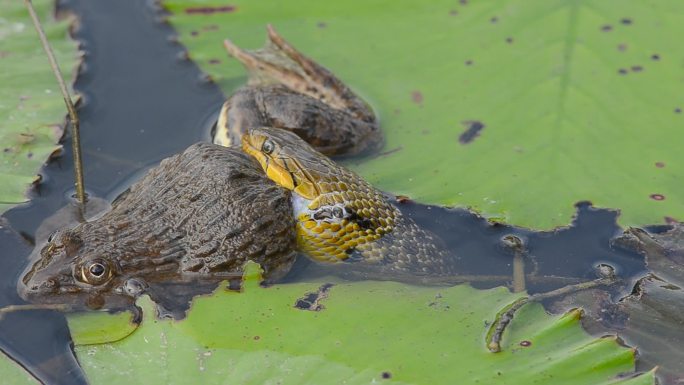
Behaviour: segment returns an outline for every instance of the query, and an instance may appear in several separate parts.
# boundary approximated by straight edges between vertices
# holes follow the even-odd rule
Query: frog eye
[[[103,276],[106,270],[105,266],[103,264],[99,263],[92,263],[89,267],[89,272],[95,277],[99,278]]]
[[[113,273],[109,264],[105,260],[95,259],[97,260],[88,261],[82,264],[80,270],[78,277],[80,281],[89,284],[98,285],[107,282],[112,277]]]
[[[262,145],[261,151],[265,153],[266,154],[270,154],[274,151],[275,147],[275,143],[269,139],[266,139]]]

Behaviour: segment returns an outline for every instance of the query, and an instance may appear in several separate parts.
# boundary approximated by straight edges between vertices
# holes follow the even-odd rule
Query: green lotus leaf
[[[503,353],[490,353],[484,346],[484,335],[497,310],[520,296],[505,289],[477,290],[465,285],[446,288],[422,287],[389,282],[335,282],[331,287],[327,281],[276,285],[267,288],[259,287],[260,277],[252,267],[240,293],[219,288],[212,296],[196,298],[187,318],[181,321],[157,320],[152,302],[147,298],[138,302],[143,308],[144,319],[140,327],[127,338],[104,344],[93,345],[88,333],[72,331],[79,361],[93,384],[116,384],[132,380],[148,384],[276,384],[367,384],[379,382],[401,384],[455,384],[498,383],[519,384],[542,383],[553,377],[553,384],[653,384],[653,373],[622,380],[616,378],[617,374],[634,373],[634,350],[620,346],[614,337],[592,338],[581,329],[577,310],[560,317],[547,315],[540,305],[526,306],[517,316],[504,338]]]
[[[62,148],[57,143],[63,132],[63,124],[66,108],[58,86],[23,1],[0,0],[0,69],[0,132],[0,213],[19,203],[26,202],[25,190],[33,183],[39,180],[37,171],[49,156]],[[44,29],[62,69],[64,78],[68,83],[77,60],[77,44],[68,37],[69,20],[55,21],[53,13],[55,4],[48,0],[36,0],[33,4],[43,23]]]
[[[577,201],[590,201],[599,207],[621,209],[621,224],[662,223],[665,217],[684,218],[682,127],[684,123],[684,89],[680,84],[684,73],[684,47],[677,37],[684,33],[684,3],[678,0],[646,1],[594,0],[430,1],[389,0],[339,2],[302,0],[274,3],[270,1],[169,0],[164,2],[182,44],[188,48],[190,57],[217,81],[227,95],[245,83],[245,70],[224,52],[221,42],[225,37],[244,48],[260,48],[265,40],[265,25],[269,23],[303,52],[329,68],[367,99],[376,110],[386,133],[386,144],[380,155],[351,166],[379,188],[427,203],[471,208],[497,220],[528,227],[545,229],[569,223]]]
[[[0,351],[0,374],[3,383],[7,384],[20,385],[26,384],[29,385],[37,385],[40,383],[35,379],[20,366],[10,359]]]

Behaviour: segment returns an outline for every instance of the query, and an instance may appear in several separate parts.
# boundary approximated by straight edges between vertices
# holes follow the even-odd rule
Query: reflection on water
[[[85,182],[91,196],[112,198],[150,166],[198,141],[208,139],[207,128],[224,98],[217,86],[202,81],[199,71],[194,64],[179,58],[182,48],[169,42],[172,29],[158,21],[158,11],[138,0],[70,0],[61,5],[76,12],[81,19],[81,28],[75,35],[82,43],[87,65],[83,67],[74,88],[85,97],[80,110],[85,167]],[[464,274],[511,275],[512,256],[499,241],[504,235],[513,234],[525,240],[528,248],[528,271],[535,269],[538,275],[548,275],[593,278],[596,262],[608,263],[617,268],[619,274],[630,276],[644,269],[642,258],[626,251],[610,249],[609,240],[619,232],[614,212],[592,209],[588,204],[580,204],[574,226],[547,233],[534,233],[527,230],[492,224],[464,210],[430,207],[407,202],[398,205],[404,213],[442,238],[448,247],[461,258],[457,261]],[[62,315],[52,312],[35,311],[12,314],[0,322],[0,348],[49,384],[81,384],[86,383],[71,352],[69,335]],[[73,182],[70,151],[67,147],[63,156],[45,167],[42,173],[47,176],[29,206],[16,208],[4,214],[8,224],[27,239],[33,239],[41,222],[68,202]],[[22,302],[16,294],[15,283],[33,247],[4,224],[0,230],[2,288],[0,294],[0,306]],[[312,265],[303,259],[289,276],[288,280],[302,279],[314,273]],[[533,283],[528,286],[529,291],[546,291],[559,285]]]

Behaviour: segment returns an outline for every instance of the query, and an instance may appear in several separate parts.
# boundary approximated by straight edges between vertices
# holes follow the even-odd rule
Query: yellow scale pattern
[[[397,219],[400,214],[396,208],[387,202],[384,196],[356,175],[345,169],[339,167],[337,175],[329,175],[316,183],[321,194],[308,205],[308,212],[298,213],[297,235],[299,248],[315,259],[329,262],[346,260],[354,250],[369,260],[379,260],[386,254],[374,242],[395,229]],[[345,217],[316,219],[313,214],[318,210],[332,207],[344,208]]]

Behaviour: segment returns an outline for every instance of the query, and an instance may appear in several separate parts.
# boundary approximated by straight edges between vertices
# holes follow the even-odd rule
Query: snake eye
[[[81,281],[88,284],[97,285],[107,282],[112,276],[112,270],[107,262],[103,260],[97,259],[85,263],[81,266],[78,278]]]
[[[262,145],[261,151],[265,153],[266,154],[270,154],[274,151],[275,147],[275,145],[272,140],[267,139]]]
[[[332,213],[335,218],[337,218],[342,219],[344,216],[344,210],[341,208],[336,206],[336,207],[333,208]]]

